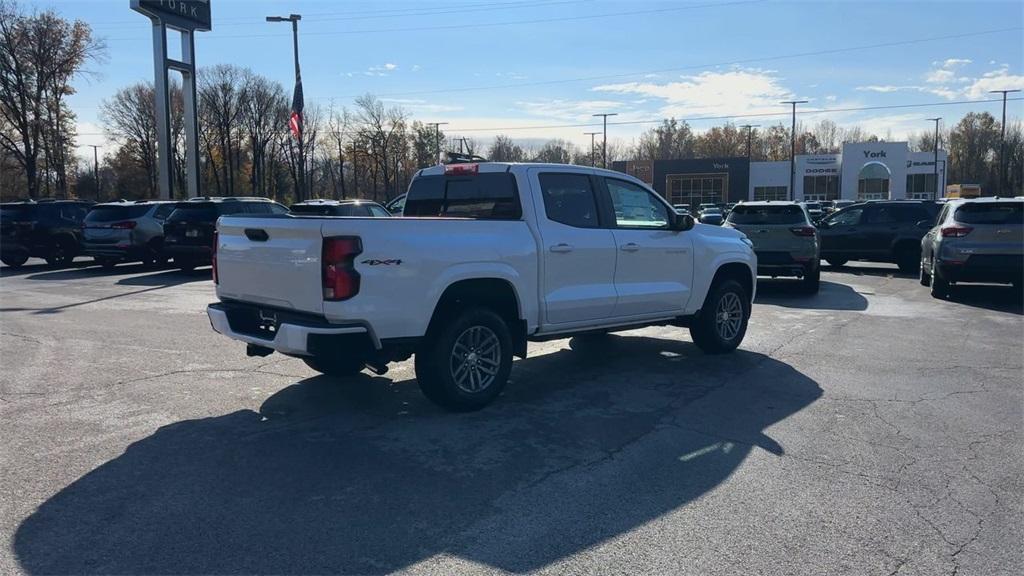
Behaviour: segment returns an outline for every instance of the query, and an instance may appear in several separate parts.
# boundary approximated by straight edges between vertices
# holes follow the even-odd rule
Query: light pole
[[[94,176],[96,201],[99,202],[100,200],[100,183],[98,175],[98,149],[101,147],[97,145],[87,145],[93,148],[94,152]]]
[[[934,160],[933,169],[933,177],[935,181],[935,186],[933,192],[933,200],[938,198],[939,183],[938,176],[938,163],[939,129],[939,123],[942,119],[940,116],[935,118],[929,118],[926,120],[935,122],[935,129],[933,147]]]
[[[740,127],[747,129],[747,153],[748,163],[751,159],[752,141],[752,129],[761,126],[759,125],[751,125],[747,124]]]
[[[1001,93],[1003,97],[1002,100],[1002,113],[1001,130],[998,180],[997,195],[1004,195],[1003,187],[1005,180],[1005,165],[1004,161],[1005,147],[1005,131],[1007,94],[1022,91],[1019,89],[1012,89],[1008,90],[993,90],[989,93]]]
[[[789,199],[791,201],[795,199],[795,194],[794,190],[795,182],[795,129],[796,105],[802,103],[807,103],[807,100],[802,100],[800,101],[785,101],[780,103],[786,104],[790,104],[792,107],[791,147],[790,168]]]
[[[292,26],[293,38],[293,47],[295,78],[295,86],[292,105],[292,114],[293,132],[296,136],[298,153],[297,172],[296,200],[301,201],[305,199],[305,171],[304,136],[302,131],[303,125],[302,115],[304,106],[299,58],[298,37],[298,23],[302,17],[298,14],[291,14],[287,17],[277,16],[266,16],[266,22],[290,22]]]
[[[602,152],[603,168],[607,168],[607,117],[612,116],[616,116],[618,113],[602,113],[598,114],[593,114],[592,117],[597,117],[599,116],[603,118],[603,143]]]
[[[427,126],[433,126],[435,130],[435,147],[437,158],[439,164],[443,163],[441,156],[440,134],[439,127],[441,125],[447,125],[449,122],[434,122],[432,123],[426,123]]]
[[[592,167],[596,166],[595,141],[595,136],[602,132],[585,132],[584,135],[591,135],[591,152],[590,156],[591,156]]]

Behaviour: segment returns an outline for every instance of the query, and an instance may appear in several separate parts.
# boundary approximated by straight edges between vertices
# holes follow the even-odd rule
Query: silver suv
[[[949,295],[951,284],[959,282],[988,282],[1012,284],[1019,292],[1024,274],[1024,199],[980,198],[967,200],[951,200],[944,205],[934,225],[922,239],[920,283],[931,288],[932,296],[943,298]]]
[[[758,275],[776,277],[782,276],[802,278],[803,287],[807,293],[818,293],[820,281],[820,244],[817,230],[812,224],[805,206],[799,203],[786,201],[765,201],[738,203],[729,214],[724,225],[743,232],[751,241],[758,260]]]
[[[92,257],[105,268],[111,268],[121,262],[142,262],[148,265],[165,264],[167,260],[163,252],[163,223],[177,205],[173,202],[139,201],[135,202],[117,202],[94,205],[85,218],[82,226],[84,254]]]

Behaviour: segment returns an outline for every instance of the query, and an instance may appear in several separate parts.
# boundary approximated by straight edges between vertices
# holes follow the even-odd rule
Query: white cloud
[[[382,103],[394,104],[413,112],[418,113],[437,113],[456,112],[465,109],[461,106],[448,104],[433,103],[420,99],[381,98]]]
[[[976,80],[969,86],[965,89],[966,95],[972,99],[978,99],[989,98],[994,96],[988,93],[993,90],[1018,89],[1024,85],[1024,76],[1020,75],[1012,75],[1004,73],[1000,75],[985,75],[981,78]]]
[[[540,101],[520,101],[515,103],[518,108],[529,115],[557,120],[582,122],[594,120],[593,113],[615,112],[625,107],[622,103],[611,100],[578,100],[552,99]]]
[[[855,87],[855,90],[860,91],[865,91],[883,93],[889,93],[913,89],[916,87],[905,86],[883,85],[868,85],[866,86],[859,86]]]
[[[414,64],[411,68],[411,69],[413,72],[417,72],[421,70],[421,66],[417,64]]]
[[[387,76],[389,72],[395,71],[398,67],[398,65],[393,63],[384,63],[386,64],[377,65],[369,67],[363,74],[367,76],[382,77]]]
[[[777,112],[780,106],[779,101],[791,98],[792,94],[772,72],[763,70],[738,68],[725,72],[706,72],[693,76],[683,76],[680,81],[667,83],[635,82],[602,85],[593,87],[592,91],[640,95],[662,100],[664,104],[659,113],[664,116],[688,117],[698,115],[728,115],[767,112]]]
[[[933,69],[926,74],[925,77],[926,82],[933,83],[946,83],[952,81],[955,77],[955,72],[947,69]]]

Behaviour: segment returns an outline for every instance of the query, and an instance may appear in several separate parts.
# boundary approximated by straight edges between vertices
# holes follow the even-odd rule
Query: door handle
[[[555,245],[550,246],[550,251],[554,253],[566,253],[570,252],[574,249],[571,245],[564,243],[560,243]]]
[[[620,250],[628,252],[633,252],[638,251],[641,247],[637,244],[631,242],[620,246]]]

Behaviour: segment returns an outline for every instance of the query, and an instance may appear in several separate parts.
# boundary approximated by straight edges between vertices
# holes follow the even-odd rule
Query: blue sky
[[[300,48],[307,105],[350,106],[354,96],[369,92],[407,109],[417,120],[449,122],[447,132],[487,140],[500,131],[522,139],[566,138],[583,145],[588,127],[534,128],[591,122],[594,112],[617,112],[612,121],[640,122],[672,115],[682,118],[785,112],[779,101],[793,98],[809,100],[802,111],[986,99],[991,89],[1024,88],[1024,5],[1020,2],[787,2],[720,0],[693,1],[475,0],[436,2],[212,0],[214,30],[197,35],[199,65],[233,62],[278,80],[290,90],[293,77],[289,26],[264,22],[265,15],[301,13]],[[97,106],[119,87],[153,77],[150,31],[145,18],[129,10],[127,0],[50,1],[33,3],[88,22],[108,41],[109,58],[70,100],[80,118],[81,144],[103,144]],[[827,117],[843,125],[859,125],[884,137],[903,138],[908,132],[928,129],[925,118],[938,115],[953,123],[968,111],[1001,111],[996,102],[931,107],[803,115],[808,124]],[[611,124],[608,137],[628,142],[653,123]],[[735,123],[766,124],[789,120],[783,116],[736,118]],[[1011,102],[1007,112],[1020,118],[1024,102]],[[718,120],[690,122],[699,129],[723,122]],[[845,48],[891,44],[852,51]],[[938,37],[946,39],[904,43]]]

